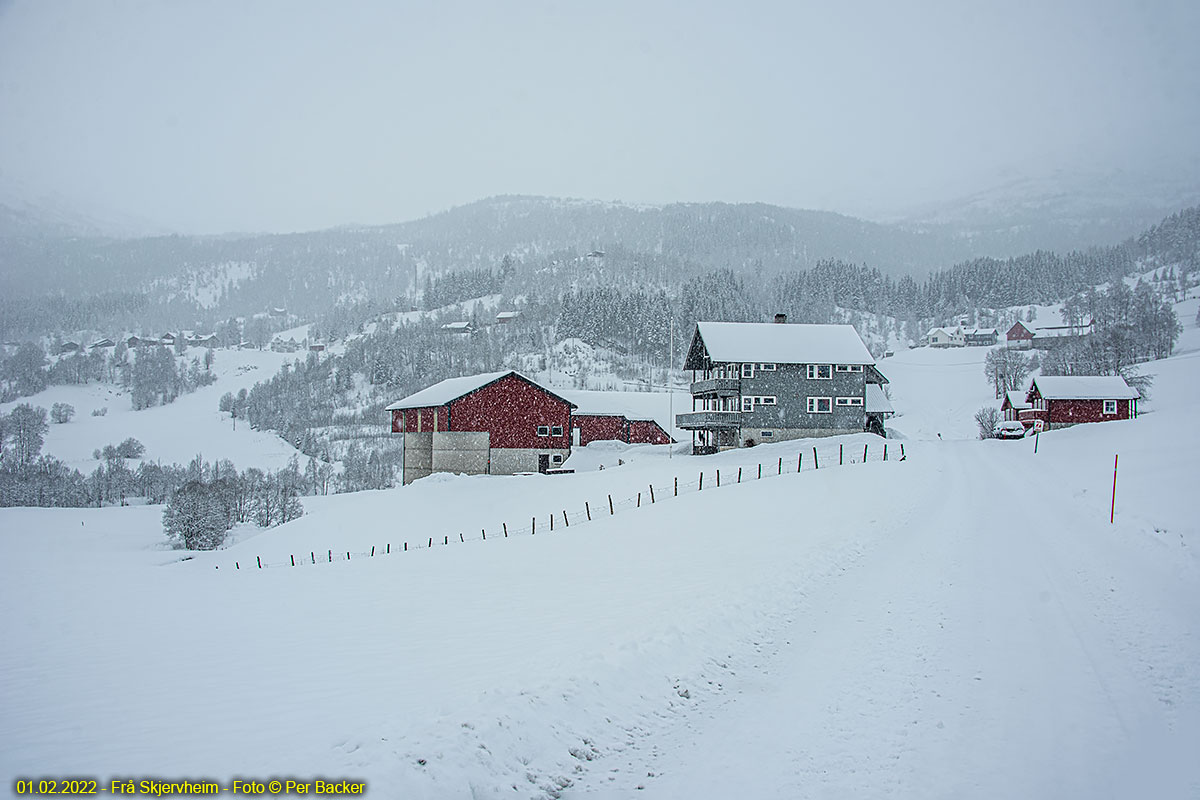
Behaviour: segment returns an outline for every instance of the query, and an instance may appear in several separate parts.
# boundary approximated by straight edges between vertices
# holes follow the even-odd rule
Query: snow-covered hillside
[[[882,361],[898,411],[887,464],[875,460],[883,441],[867,435],[771,445],[700,458],[661,447],[629,447],[620,466],[561,476],[433,477],[393,490],[305,499],[306,517],[190,559],[164,546],[158,508],[0,511],[0,599],[13,613],[0,622],[0,779],[46,774],[200,776],[341,776],[365,779],[378,797],[894,797],[1194,797],[1200,789],[1200,769],[1189,753],[1200,734],[1200,535],[1190,500],[1200,379],[1195,323],[1188,319],[1179,356],[1144,366],[1158,381],[1139,419],[1051,432],[1032,442],[976,441],[969,413],[992,399],[980,367],[984,350],[910,351]],[[1113,455],[1121,454],[1115,525],[1108,524]],[[856,458],[865,442],[872,461],[835,467],[837,447]],[[547,523],[566,509],[572,525]]]
[[[256,350],[217,349],[212,369],[218,376],[215,383],[176,398],[171,404],[134,411],[128,393],[111,384],[55,385],[35,395],[0,405],[0,413],[8,413],[21,402],[49,409],[55,403],[69,403],[77,411],[70,423],[50,425],[43,451],[88,474],[99,463],[92,458],[93,451],[133,436],[146,446],[145,459],[166,464],[185,464],[199,454],[208,460],[231,459],[238,468],[255,467],[263,469],[281,469],[297,450],[272,433],[251,430],[243,421],[235,425],[229,414],[218,411],[219,398],[228,391],[235,394],[273,376],[283,364],[295,360],[297,355]],[[103,409],[103,416],[93,416],[93,412]]]

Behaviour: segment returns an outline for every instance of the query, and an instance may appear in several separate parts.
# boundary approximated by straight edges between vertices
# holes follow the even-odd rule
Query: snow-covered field
[[[786,443],[698,458],[657,446],[624,449],[623,465],[562,476],[430,477],[402,489],[306,499],[306,517],[190,559],[164,545],[157,508],[0,511],[0,778],[52,775],[198,777],[334,776],[366,779],[375,797],[971,797],[1200,797],[1200,532],[1192,500],[1200,438],[1200,352],[1192,309],[1177,356],[1145,366],[1157,381],[1139,419],[1052,432],[1033,442],[977,441],[970,414],[993,399],[981,371],[984,349],[906,351],[882,362],[897,410],[888,464],[873,460],[882,441],[870,436]],[[291,568],[288,559],[331,551],[353,551],[354,558]],[[1108,524],[1113,456],[1121,454],[1115,524]],[[837,447],[857,457],[867,442],[872,461],[835,467]],[[548,530],[548,516],[566,509],[572,525]],[[821,469],[811,470],[812,446],[820,448]],[[687,490],[668,497],[676,475]],[[705,491],[687,486],[705,471]],[[771,475],[781,458],[792,474]],[[596,518],[579,521],[585,501]]]

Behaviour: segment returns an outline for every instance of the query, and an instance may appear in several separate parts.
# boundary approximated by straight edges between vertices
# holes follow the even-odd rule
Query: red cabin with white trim
[[[1020,421],[1041,420],[1047,428],[1063,427],[1074,424],[1131,419],[1136,417],[1139,393],[1120,376],[1039,376],[1033,380],[1025,399],[1031,408],[1019,412]]]

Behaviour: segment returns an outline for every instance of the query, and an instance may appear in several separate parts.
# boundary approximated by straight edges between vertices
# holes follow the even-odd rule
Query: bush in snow
[[[134,438],[130,437],[119,444],[116,449],[117,454],[122,458],[130,459],[139,458],[145,453],[145,449],[144,445]]]
[[[94,410],[90,414],[95,417],[101,417],[107,415],[107,407],[102,407]]]
[[[985,439],[994,438],[993,430],[1000,420],[1000,416],[999,411],[995,408],[990,406],[986,406],[981,408],[975,413],[974,418],[977,423],[979,431],[979,439]]]
[[[58,424],[63,424],[69,422],[75,414],[75,410],[73,406],[66,403],[54,403],[51,408],[50,413],[51,422]]]

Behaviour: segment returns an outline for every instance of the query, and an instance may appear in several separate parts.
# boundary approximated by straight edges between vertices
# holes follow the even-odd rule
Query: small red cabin
[[[1021,420],[1041,420],[1048,429],[1076,424],[1136,418],[1139,393],[1120,376],[1041,376],[1034,379],[1025,397],[1030,409],[1018,412]]]
[[[1025,394],[1019,391],[1008,391],[1005,395],[1001,408],[1002,415],[1005,421],[1015,421],[1019,419],[1020,412],[1031,408],[1030,404],[1024,400]],[[1030,427],[1031,423],[1025,427]]]
[[[1031,345],[1035,335],[1022,323],[1018,321],[1007,331],[1006,336],[1007,341],[1010,345],[1023,346],[1027,347]]]

